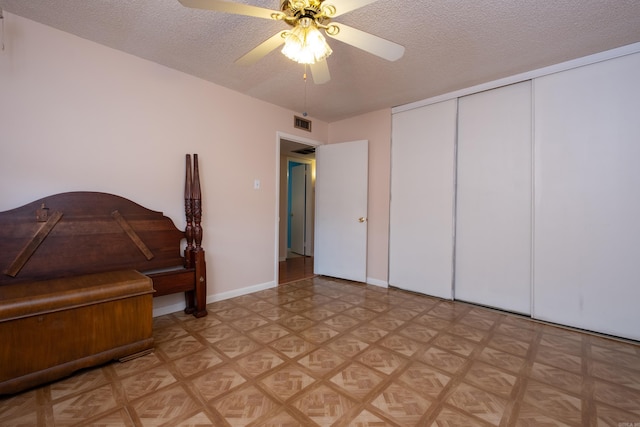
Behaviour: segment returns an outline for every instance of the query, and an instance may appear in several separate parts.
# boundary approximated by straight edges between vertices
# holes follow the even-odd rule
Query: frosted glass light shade
[[[285,44],[282,50],[283,54],[293,61],[304,64],[313,64],[323,60],[333,52],[324,37],[313,22],[303,22],[302,19],[285,38]]]

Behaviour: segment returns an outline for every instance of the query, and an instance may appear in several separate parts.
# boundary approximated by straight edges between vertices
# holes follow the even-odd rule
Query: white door
[[[453,259],[453,234],[456,118],[457,104],[456,99],[394,114],[392,120],[392,153],[391,180],[389,284],[396,287],[448,299],[452,299]]]
[[[457,187],[455,294],[456,299],[530,315],[531,297],[531,244],[532,148],[531,141],[532,115],[531,82],[528,81],[467,96],[460,99],[458,108]]]
[[[316,153],[316,198],[314,268],[314,273],[333,277],[362,282],[366,282],[367,230],[368,162],[368,140],[318,146]]]
[[[291,211],[290,215],[291,227],[291,235],[290,248],[292,252],[302,255],[306,255],[305,246],[306,202],[306,192],[307,164],[301,164],[291,168]]]
[[[640,122],[637,115],[640,110],[640,52],[536,79],[534,86],[534,151],[535,190],[534,211],[534,318],[640,341],[640,220],[640,168],[637,163],[640,156]]]

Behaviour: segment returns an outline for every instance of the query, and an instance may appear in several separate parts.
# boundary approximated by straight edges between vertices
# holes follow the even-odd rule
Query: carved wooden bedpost
[[[185,268],[193,268],[193,258],[192,254],[193,248],[193,212],[192,189],[191,157],[192,155],[188,154],[186,156],[186,173],[184,197],[185,203],[185,209],[186,223],[185,234],[187,245],[185,249]]]
[[[199,175],[198,159],[198,155],[194,153],[194,173],[192,193],[193,209],[193,233],[195,245],[194,251],[197,252],[201,251],[202,234],[201,219],[202,214],[201,205],[201,191]]]
[[[184,262],[185,268],[194,268],[193,243],[193,211],[192,188],[192,179],[191,155],[186,153],[186,172],[184,198],[185,200],[185,215],[186,221],[185,236],[187,244],[184,253]],[[195,312],[195,307],[196,291],[191,291],[185,292],[185,313],[192,314]]]
[[[201,206],[201,189],[199,176],[198,157],[197,153],[193,155],[193,175],[192,172],[191,154],[186,154],[186,169],[185,190],[184,194],[186,223],[185,234],[187,245],[185,249],[185,268],[195,269],[195,291],[190,291],[185,293],[185,300],[186,304],[185,313],[192,314],[196,317],[201,317],[207,315],[206,306],[206,278],[205,255],[201,245],[203,232],[202,233],[201,220],[202,215]]]
[[[195,295],[195,306],[192,312],[195,317],[207,316],[206,304],[207,288],[206,276],[205,253],[201,245],[203,234],[201,223],[202,211],[202,201],[200,180],[199,176],[198,155],[194,153],[193,158],[193,180],[191,190],[193,229],[193,246],[191,249],[191,267],[195,269],[196,290]]]

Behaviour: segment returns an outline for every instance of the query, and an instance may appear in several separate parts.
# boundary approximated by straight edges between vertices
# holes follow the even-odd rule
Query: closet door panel
[[[392,151],[389,266],[389,283],[393,286],[443,298],[452,299],[453,237],[454,160],[455,150],[456,112],[457,100],[451,100],[395,114],[392,123]]]
[[[530,314],[531,276],[531,204],[532,167],[531,82],[529,81],[463,97],[459,101],[458,130],[455,277],[455,298],[461,300],[526,314]]]
[[[541,319],[636,340],[640,340],[640,212],[640,83],[640,54],[635,54],[539,78],[534,83],[535,109],[535,226],[534,317]]]

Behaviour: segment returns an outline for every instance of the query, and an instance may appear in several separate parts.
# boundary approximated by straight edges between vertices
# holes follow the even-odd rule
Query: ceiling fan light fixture
[[[314,64],[327,58],[332,52],[332,50],[312,19],[307,17],[303,17],[298,22],[296,26],[286,35],[285,42],[282,53],[290,59],[296,62],[304,64]]]

